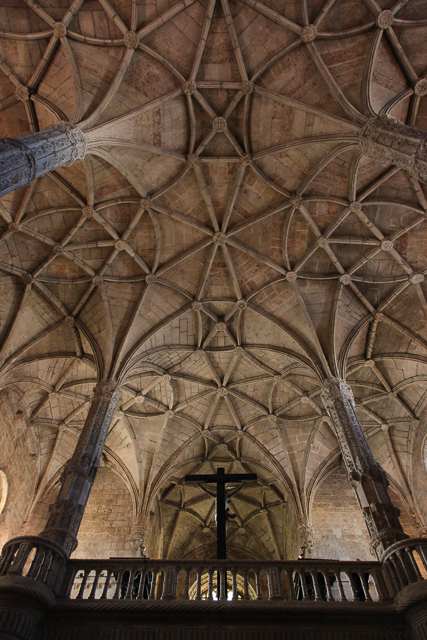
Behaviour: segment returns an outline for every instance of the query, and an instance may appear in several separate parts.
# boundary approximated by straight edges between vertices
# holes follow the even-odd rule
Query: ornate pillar
[[[385,115],[369,120],[364,126],[361,131],[359,140],[360,146],[364,154],[374,159],[385,162],[389,162],[414,174],[420,181],[427,182],[427,131],[411,126],[405,125],[395,118]]]
[[[120,398],[120,392],[115,383],[107,382],[101,382],[96,386],[93,399],[82,431],[73,455],[66,465],[61,481],[61,489],[53,506],[46,526],[40,536],[47,538],[61,545],[68,558],[77,546],[77,534],[96,475],[110,424],[118,405]]]
[[[329,378],[325,383],[322,398],[324,405],[334,425],[336,434],[351,483],[364,516],[371,539],[371,547],[380,558],[383,551],[393,544],[406,538],[399,520],[398,512],[393,505],[387,491],[389,483],[384,471],[374,458],[356,413],[354,399],[350,386],[339,378]]]
[[[6,138],[0,139],[0,197],[19,187],[28,185],[35,179],[61,166],[71,165],[84,158],[87,146],[86,138],[83,132],[78,126],[64,122],[60,122],[48,129],[16,138]]]

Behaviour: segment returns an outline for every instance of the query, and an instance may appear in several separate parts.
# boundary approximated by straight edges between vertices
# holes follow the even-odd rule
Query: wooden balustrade
[[[61,594],[63,598],[87,599],[125,599],[140,600],[149,599],[176,600],[238,600],[345,601],[366,602],[390,600],[393,594],[392,588],[388,588],[382,574],[382,565],[378,562],[345,562],[322,560],[308,560],[269,562],[200,560],[194,561],[152,560],[144,559],[108,560],[69,560]]]
[[[4,545],[0,559],[0,576],[12,575],[27,577],[44,584],[57,594],[66,569],[67,559],[62,548],[52,541],[36,536],[25,536],[12,539]]]

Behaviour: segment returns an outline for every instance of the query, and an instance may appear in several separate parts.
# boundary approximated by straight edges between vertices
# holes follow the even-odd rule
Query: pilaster
[[[371,547],[378,557],[391,545],[406,538],[399,520],[398,513],[392,503],[387,490],[389,483],[385,472],[375,459],[372,453],[361,425],[357,416],[353,395],[350,386],[344,381],[338,378],[330,378],[325,382],[322,398],[324,405],[334,425],[337,438],[349,476],[350,482],[353,488],[365,519],[371,540]]]
[[[87,143],[85,135],[79,126],[64,122],[60,122],[51,128],[16,138],[4,138],[0,140],[0,197],[17,188],[28,185],[39,177],[62,166],[71,165],[85,157]]]
[[[83,429],[72,457],[66,465],[62,478],[61,488],[58,496],[53,506],[45,529],[40,535],[61,545],[68,557],[77,546],[77,534],[96,475],[110,424],[118,405],[120,398],[120,392],[115,383],[103,382],[96,386],[93,399]]]

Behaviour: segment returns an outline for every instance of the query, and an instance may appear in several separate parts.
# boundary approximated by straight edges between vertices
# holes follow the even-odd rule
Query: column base
[[[0,640],[34,640],[46,613],[55,601],[54,593],[44,585],[29,578],[8,575],[0,577]]]
[[[396,597],[395,602],[397,613],[404,613],[410,627],[413,640],[427,640],[427,581],[421,581],[410,585],[403,589]]]

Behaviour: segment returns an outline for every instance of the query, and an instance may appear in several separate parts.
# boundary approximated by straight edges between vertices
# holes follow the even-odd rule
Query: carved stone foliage
[[[90,409],[73,455],[67,464],[63,473],[60,492],[52,508],[46,527],[41,535],[62,545],[66,554],[70,555],[77,545],[77,534],[98,468],[111,421],[116,411],[121,395],[115,384],[107,382],[97,384]]]
[[[396,119],[387,115],[382,115],[381,117],[369,120],[363,128],[359,140],[361,148],[364,154],[374,159],[384,162],[388,161],[403,169],[410,171],[423,181],[427,182],[427,132],[416,127],[407,126]]]
[[[61,122],[41,132],[32,133],[18,138],[3,138],[0,142],[0,197],[14,189],[30,184],[33,180],[59,167],[72,164],[84,158],[87,145],[85,135],[79,127],[65,122]]]

